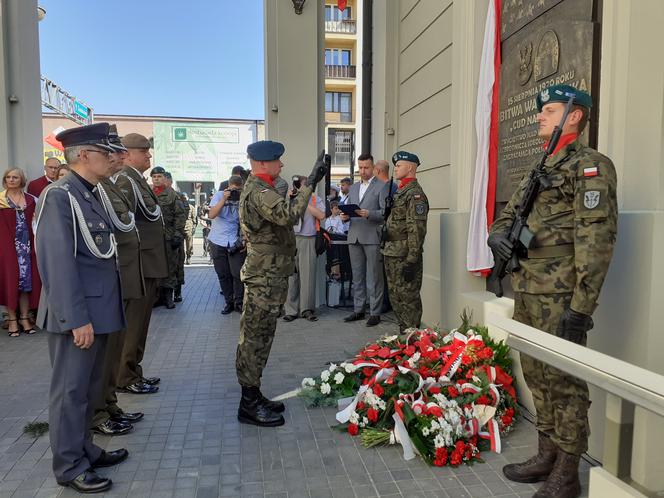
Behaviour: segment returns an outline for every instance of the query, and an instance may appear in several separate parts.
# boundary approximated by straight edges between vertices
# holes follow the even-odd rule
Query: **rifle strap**
[[[527,259],[543,259],[567,256],[574,255],[574,244],[565,244],[561,245],[538,247],[528,249]]]

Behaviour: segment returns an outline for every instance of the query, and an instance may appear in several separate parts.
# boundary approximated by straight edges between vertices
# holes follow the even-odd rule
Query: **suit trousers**
[[[102,389],[95,405],[95,411],[93,419],[91,423],[92,427],[105,423],[112,415],[123,412],[117,405],[117,394],[116,392],[118,385],[117,381],[121,363],[122,355],[126,334],[126,329],[109,335],[107,342],[102,381]],[[131,300],[123,300],[125,315],[127,314],[128,306]]]
[[[244,293],[244,285],[240,278],[240,271],[244,263],[246,256],[246,251],[237,251],[233,253],[229,252],[229,249],[210,242],[209,247],[210,253],[217,276],[226,302],[234,304],[241,305],[243,301]]]
[[[295,259],[295,273],[289,277],[288,284],[288,296],[285,305],[285,314],[296,316],[307,310],[314,311],[316,308],[316,278],[317,256],[315,250],[315,236],[302,236],[296,235],[296,245],[297,251]]]
[[[380,315],[382,310],[384,286],[382,256],[380,252],[380,248],[378,244],[348,244],[352,273],[352,279],[354,302],[354,311],[358,313],[364,312],[368,294],[371,315]]]
[[[144,354],[148,331],[154,303],[156,299],[158,285],[161,279],[145,278],[145,297],[129,301],[125,312],[127,323],[126,333],[117,380],[117,385],[123,387],[139,381],[143,378],[143,371],[141,365]]]
[[[50,359],[53,371],[51,381],[49,399],[49,435],[53,458],[53,469],[57,482],[70,481],[89,468],[102,455],[102,449],[93,444],[93,437],[89,428],[93,416],[95,403],[101,389],[106,344],[108,335],[96,335],[92,345],[87,351],[75,346],[72,333],[49,333],[48,342]]]

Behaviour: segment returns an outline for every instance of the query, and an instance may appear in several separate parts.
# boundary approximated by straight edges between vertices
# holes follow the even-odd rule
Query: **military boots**
[[[524,462],[506,465],[503,469],[504,475],[509,479],[516,482],[527,483],[533,483],[546,480],[553,469],[556,461],[557,453],[557,448],[549,436],[541,432],[538,432],[538,454]]]
[[[283,416],[270,409],[263,401],[263,398],[258,387],[246,387],[242,386],[242,395],[238,411],[238,420],[243,423],[267,427],[274,427],[282,425],[285,423]]]
[[[259,389],[259,395],[261,399],[261,403],[265,406],[270,410],[276,413],[283,413],[285,410],[285,406],[283,402],[270,400],[263,395]]]
[[[182,287],[183,286],[179,285],[175,288],[174,295],[174,302],[182,302],[182,290],[181,292]]]
[[[173,289],[169,288],[165,288],[164,291],[164,295],[165,305],[167,309],[171,309],[175,308],[175,305],[173,299]]]
[[[576,498],[580,496],[581,492],[581,488],[578,470],[580,460],[580,456],[567,453],[559,449],[557,455],[554,467],[545,483],[541,487],[533,496],[533,498]]]

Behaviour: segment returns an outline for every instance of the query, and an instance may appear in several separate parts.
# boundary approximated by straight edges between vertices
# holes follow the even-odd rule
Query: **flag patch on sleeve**
[[[598,167],[594,166],[595,167],[585,167],[583,171],[584,177],[593,177],[598,176]]]

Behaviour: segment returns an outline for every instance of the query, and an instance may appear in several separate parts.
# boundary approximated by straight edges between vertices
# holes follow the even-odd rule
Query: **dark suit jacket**
[[[35,179],[28,183],[27,192],[36,197],[39,197],[44,189],[51,183],[45,175],[44,175],[39,178]]]
[[[345,204],[357,204],[361,208],[370,211],[369,218],[355,217],[350,218],[350,225],[348,235],[348,240],[349,244],[359,243],[362,244],[379,244],[378,226],[383,222],[383,212],[386,189],[384,187],[385,183],[374,177],[367,189],[361,201],[359,199],[359,192],[360,182],[355,183],[351,187]]]
[[[78,201],[93,239],[102,254],[109,249],[111,242],[112,225],[103,207],[94,195],[73,175],[67,175],[44,191],[38,203],[36,217],[39,221],[35,237],[37,259],[42,280],[42,296],[38,325],[50,332],[64,333],[91,322],[96,334],[105,334],[119,331],[126,326],[120,287],[120,280],[115,256],[108,259],[99,259],[90,252],[84,241],[78,222],[74,220],[68,192]]]
[[[162,219],[151,221],[146,218],[140,208],[129,179],[130,178],[136,183],[146,206],[151,212],[158,204],[158,199],[143,176],[132,167],[126,166],[116,178],[116,184],[129,201],[135,215],[136,223],[140,237],[141,255],[144,277],[149,278],[159,279],[168,277],[168,269],[166,256],[164,227]]]

